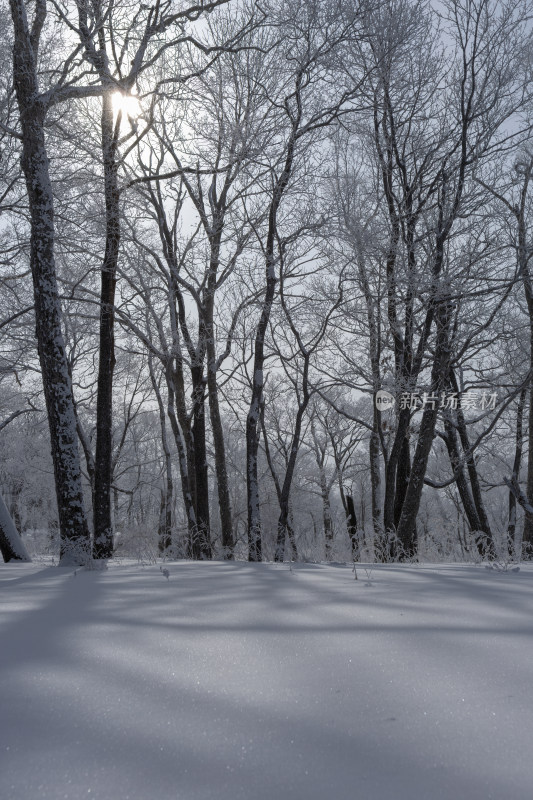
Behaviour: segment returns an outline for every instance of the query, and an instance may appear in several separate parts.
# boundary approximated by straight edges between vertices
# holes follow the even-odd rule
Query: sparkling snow
[[[113,565],[106,571],[91,572],[29,564],[0,565],[0,797],[4,800],[70,799],[127,800],[408,800],[529,800],[533,795],[533,568],[499,573],[476,566],[375,566],[369,581],[360,568],[356,582],[349,566],[259,564],[167,562],[168,581],[158,566]]]

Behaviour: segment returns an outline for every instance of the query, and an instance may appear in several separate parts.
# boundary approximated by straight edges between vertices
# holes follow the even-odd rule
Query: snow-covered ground
[[[526,566],[517,573],[495,573],[480,566],[374,567],[370,585],[361,569],[356,582],[349,566],[257,564],[171,562],[168,581],[157,566],[117,565],[104,572],[79,572],[33,564],[0,566],[0,797],[4,800],[95,798],[101,800],[426,800],[529,800],[533,795],[533,570]]]

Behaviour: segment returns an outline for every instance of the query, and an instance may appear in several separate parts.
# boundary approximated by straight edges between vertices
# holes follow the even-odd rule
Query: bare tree
[[[280,140],[274,154],[266,218],[268,222],[263,237],[262,246],[265,264],[264,295],[254,339],[254,355],[252,389],[246,428],[249,561],[261,561],[261,524],[257,465],[258,447],[258,430],[264,382],[265,341],[276,292],[280,259],[279,243],[285,239],[279,228],[279,218],[283,200],[295,176],[303,152],[309,153],[314,137],[334,122],[358,93],[359,87],[354,80],[347,86],[339,79],[339,90],[331,95],[331,87],[336,59],[343,45],[356,35],[359,8],[346,17],[342,6],[322,7],[303,1],[288,5],[284,11],[285,17],[276,21],[283,26],[284,35],[281,46],[276,54],[278,64],[277,75],[279,86],[275,103],[279,118]]]

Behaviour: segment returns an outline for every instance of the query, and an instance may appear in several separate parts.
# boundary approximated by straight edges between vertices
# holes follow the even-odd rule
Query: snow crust
[[[530,800],[533,786],[533,571],[527,566],[518,573],[488,571],[479,566],[375,567],[369,582],[359,568],[357,582],[348,566],[167,562],[168,581],[158,566],[113,565],[105,572],[13,564],[0,566],[0,797],[4,800],[95,798],[99,800],[334,800],[489,800]]]

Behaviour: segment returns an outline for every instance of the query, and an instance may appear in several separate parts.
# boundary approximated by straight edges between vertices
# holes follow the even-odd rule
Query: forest
[[[530,0],[160,0],[141,4],[123,0],[0,0],[0,548],[5,562],[50,556],[70,565],[96,564],[114,557],[314,562],[497,561],[528,559],[533,552],[533,62]]]

